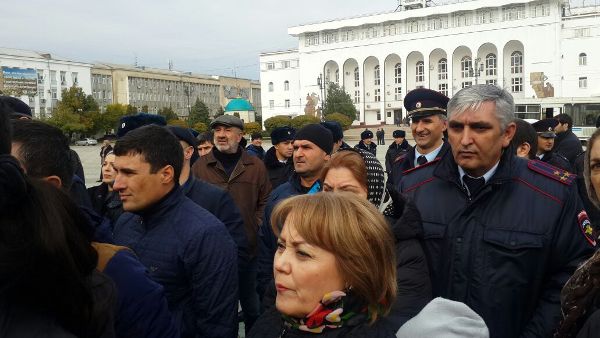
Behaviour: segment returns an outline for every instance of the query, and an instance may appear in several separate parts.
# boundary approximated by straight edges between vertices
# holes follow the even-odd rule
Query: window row
[[[401,21],[350,28],[345,28],[338,30],[331,30],[313,33],[308,33],[304,35],[305,46],[313,46],[321,44],[327,44],[391,36],[407,33],[413,33],[436,30],[469,26],[476,24],[485,24],[506,21],[521,20],[527,18],[527,7],[529,10],[529,17],[533,18],[550,16],[550,3],[545,1],[531,3],[527,6],[523,4],[515,5],[510,5],[499,8],[485,8],[472,11],[463,11],[452,13],[448,15],[439,15],[423,18],[411,18]]]
[[[280,61],[276,61],[278,62],[273,61],[265,63],[265,69],[267,70],[282,69],[287,69],[293,67],[298,67],[298,60],[284,60]]]
[[[285,80],[283,84],[284,91],[289,91],[289,81]],[[268,85],[268,92],[273,92],[274,90],[274,84],[273,82],[269,82]]]
[[[291,106],[290,99],[285,99],[284,102],[283,108],[290,108]],[[275,109],[275,100],[269,100],[269,109]],[[279,107],[277,108],[282,108],[280,107]]]

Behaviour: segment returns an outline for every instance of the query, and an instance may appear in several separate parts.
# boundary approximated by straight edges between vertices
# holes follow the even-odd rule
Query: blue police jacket
[[[531,337],[550,337],[560,321],[560,293],[563,286],[578,265],[592,253],[595,242],[590,234],[591,226],[579,199],[573,175],[544,163],[517,158],[510,149],[504,151],[496,172],[480,191],[470,198],[460,182],[457,165],[450,150],[442,158],[404,173],[401,183],[401,191],[415,202],[422,216],[426,254],[429,260],[434,297],[439,296],[467,304],[485,320],[492,338]]]
[[[164,287],[169,307],[182,337],[236,337],[238,329],[237,316],[238,286],[236,246],[223,223],[207,211],[183,195],[182,190],[177,186],[156,204],[137,214],[125,213],[120,217],[115,226],[114,233],[115,244],[130,247],[138,256],[141,262],[148,268],[150,276]]]

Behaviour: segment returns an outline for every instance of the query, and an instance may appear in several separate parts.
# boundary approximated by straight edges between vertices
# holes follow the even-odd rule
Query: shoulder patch
[[[528,163],[528,168],[533,171],[542,175],[548,177],[566,185],[571,185],[577,177],[576,175],[562,169],[553,166],[547,163],[537,160],[529,160]]]
[[[593,228],[587,214],[585,210],[583,210],[578,214],[577,218],[578,224],[581,231],[585,238],[592,246],[596,246],[596,236]]]
[[[420,169],[430,166],[440,161],[441,159],[441,157],[436,157],[435,159],[424,164],[407,170],[403,172],[403,175],[405,175],[417,170]]]

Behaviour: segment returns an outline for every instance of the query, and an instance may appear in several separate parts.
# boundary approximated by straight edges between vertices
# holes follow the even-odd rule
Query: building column
[[[386,122],[386,75],[385,60],[385,56],[383,59],[383,63],[380,61],[379,65],[380,69],[380,103],[379,107],[381,114],[382,120],[385,124]]]
[[[454,53],[452,49],[452,54],[448,55],[449,54],[446,55],[447,63],[447,77],[448,93],[448,97],[452,97],[455,91],[454,90],[454,76],[453,72],[454,58]]]
[[[366,124],[365,107],[365,102],[366,98],[365,87],[364,66],[364,61],[363,59],[360,63],[357,59],[358,68],[359,72],[360,86],[359,85],[360,95],[359,111],[360,113],[361,119],[359,119],[359,122],[362,122]]]
[[[424,70],[424,87],[428,89],[431,89],[430,85],[430,80],[429,76],[430,72],[429,58],[429,54],[423,54]]]
[[[504,70],[504,61],[503,48],[499,48],[497,47],[497,85],[501,88],[505,88],[507,84],[505,83]]]

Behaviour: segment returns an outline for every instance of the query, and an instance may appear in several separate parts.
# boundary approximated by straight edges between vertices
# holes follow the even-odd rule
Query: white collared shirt
[[[427,160],[427,162],[433,161],[437,156],[441,150],[441,147],[442,149],[444,143],[442,141],[442,144],[437,148],[427,154],[420,154],[415,145],[415,153],[414,166],[416,167],[419,165],[417,161],[417,160],[420,156],[424,156]]]
[[[463,180],[463,176],[466,175],[472,178],[477,179],[483,177],[485,181],[486,184],[496,172],[499,165],[499,160],[495,165],[482,176],[478,177],[474,177],[469,175],[464,171],[462,167],[458,166],[459,176],[460,181],[464,188],[465,187],[468,192],[468,188],[464,182]],[[470,191],[469,194],[470,196]]]

